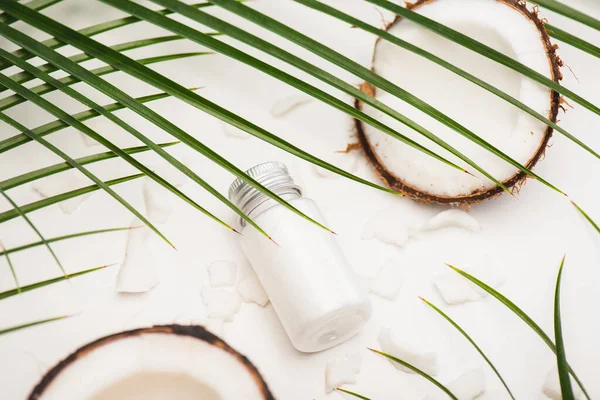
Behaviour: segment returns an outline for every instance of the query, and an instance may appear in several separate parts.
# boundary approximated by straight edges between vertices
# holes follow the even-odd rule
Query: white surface
[[[349,354],[342,358],[332,360],[328,361],[325,370],[325,388],[328,393],[345,384],[354,384],[357,380],[357,374],[359,373],[362,360],[361,354],[355,353],[353,354]]]
[[[462,374],[447,384],[446,387],[460,400],[472,400],[481,395],[485,390],[485,375],[482,368],[476,368]]]
[[[357,273],[371,276],[389,256],[403,259],[406,281],[395,303],[373,297],[374,315],[363,331],[346,343],[323,353],[302,354],[293,349],[271,307],[243,304],[234,322],[226,325],[225,340],[256,363],[278,399],[304,400],[324,395],[324,370],[327,360],[378,345],[377,334],[384,324],[402,329],[403,335],[423,337],[436,345],[440,381],[447,382],[461,372],[482,365],[482,359],[458,333],[417,298],[418,294],[436,303],[462,325],[493,361],[519,399],[545,400],[541,388],[554,355],[528,327],[492,298],[455,307],[446,307],[430,282],[437,274],[448,271],[443,262],[464,265],[487,253],[501,259],[506,281],[500,290],[525,310],[547,333],[552,334],[552,305],[555,277],[562,254],[567,254],[562,290],[563,327],[568,358],[594,398],[600,396],[600,382],[596,377],[600,354],[597,306],[600,302],[600,239],[565,199],[534,181],[528,182],[516,199],[506,195],[473,207],[471,212],[484,229],[478,236],[463,230],[439,230],[409,242],[403,250],[376,241],[361,241],[362,226],[379,210],[393,208],[408,219],[414,214],[425,220],[444,209],[386,195],[343,179],[327,180],[316,177],[310,165],[253,138],[244,141],[228,140],[215,119],[170,98],[149,105],[244,169],[266,160],[278,159],[287,163],[310,197],[315,199],[338,235],[337,239]],[[0,337],[0,378],[3,399],[23,399],[45,371],[76,348],[109,333],[141,326],[173,322],[182,315],[205,321],[206,313],[199,288],[209,283],[205,267],[212,260],[226,258],[248,268],[236,236],[181,201],[174,199],[174,212],[163,230],[179,249],[175,251],[157,239],[154,248],[162,283],[144,295],[122,295],[115,293],[116,266],[57,285],[0,301],[0,326],[4,326],[84,309],[77,317]],[[274,99],[296,93],[292,88],[217,54],[152,67],[187,86],[206,86],[197,92],[325,159],[333,159],[333,151],[346,147],[351,121],[344,115],[315,101],[278,120],[269,113]],[[558,134],[536,171],[557,184],[599,221],[600,170],[598,161]],[[373,37],[289,1],[281,7],[281,0],[257,0],[251,4],[369,66]],[[96,192],[69,217],[57,205],[29,215],[47,237],[91,229],[129,225],[131,215],[107,195]],[[348,388],[377,399],[419,400],[436,390],[426,381],[396,370],[384,358],[367,352],[357,384]],[[123,260],[127,232],[120,232],[56,243],[54,247],[69,272]],[[599,105],[600,101],[600,61],[563,45],[559,54],[578,76],[579,84],[566,68],[564,84]],[[0,155],[0,179],[59,161],[33,143]],[[12,255],[22,285],[61,275],[46,250],[41,247]],[[599,150],[598,117],[578,107],[559,117],[563,126]],[[223,12],[217,13],[322,66],[353,84],[361,81],[276,37]],[[224,193],[234,177],[179,145],[174,148],[198,162],[194,168]],[[0,224],[0,237],[8,248],[38,240],[21,219]],[[104,151],[83,146],[74,130],[68,129],[47,138],[75,156]],[[382,19],[373,6],[358,0],[330,0],[332,4],[377,25]],[[236,218],[227,209],[191,182],[183,191],[232,224]],[[112,44],[166,32],[139,26],[100,36]],[[200,47],[180,41],[128,53],[141,57],[177,51],[195,51]],[[10,113],[32,127],[54,119],[31,106],[21,106]],[[504,400],[508,396],[492,371],[485,369],[487,389],[481,399]],[[105,178],[134,172],[116,159],[90,168]],[[554,24],[569,29],[592,42],[600,43],[600,34],[546,13]],[[142,188],[139,180],[115,188],[143,211]],[[171,140],[168,136],[128,112],[118,112],[155,140]],[[79,28],[94,22],[121,16],[111,11],[81,17],[81,13],[72,16],[72,26]],[[118,74],[109,78],[138,96],[156,91]],[[138,144],[106,121],[102,130],[122,146]],[[21,205],[38,199],[29,186],[9,191]],[[594,0],[573,0],[569,3],[600,18],[600,5]],[[14,287],[4,259],[0,259],[0,291]],[[376,177],[361,158],[358,173],[377,182]],[[65,109],[83,109],[55,93],[47,98],[65,103]],[[3,125],[0,131],[2,140],[16,133]],[[59,7],[52,7],[47,13],[65,18]],[[139,160],[157,162],[156,158],[140,153]],[[344,398],[333,392],[327,399],[338,400]]]
[[[221,260],[217,260],[210,263],[207,268],[208,272],[210,285],[213,287],[231,286],[235,284],[238,266],[234,263],[229,261]]]

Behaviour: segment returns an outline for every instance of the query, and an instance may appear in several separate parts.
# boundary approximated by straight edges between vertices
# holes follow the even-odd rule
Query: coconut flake
[[[542,389],[543,393],[550,398],[554,400],[562,400],[562,393],[560,385],[560,381],[557,367],[555,364],[549,371],[546,376]],[[582,392],[579,386],[571,379],[571,384],[573,392],[575,399],[580,399],[582,396]]]
[[[216,287],[231,286],[235,283],[237,272],[238,266],[234,263],[229,261],[219,260],[210,263],[208,267],[209,282],[211,287]]]
[[[149,244],[150,230],[147,226],[130,229],[128,235],[125,258],[119,270],[116,288],[118,292],[139,293],[149,291],[160,283],[156,268],[156,259],[153,254],[152,248]],[[137,218],[132,222],[132,226],[138,226],[142,223]]]
[[[44,198],[47,198],[62,193],[71,191],[89,185],[91,181],[85,177],[77,170],[73,170],[60,174],[43,179],[34,181],[32,189]],[[67,200],[61,201],[58,205],[64,214],[71,214],[80,207],[82,203],[92,195],[92,193],[88,193]]]
[[[250,273],[239,281],[237,285],[237,291],[238,293],[246,303],[255,303],[263,307],[269,303],[269,299],[264,290],[258,279],[254,273]]]
[[[326,392],[330,392],[344,384],[354,384],[357,380],[357,374],[359,373],[362,359],[361,355],[357,353],[348,354],[343,358],[328,361],[325,371],[325,384]]]
[[[143,194],[144,202],[148,219],[154,222],[162,223],[166,223],[172,212],[172,206],[166,189],[156,182],[150,179],[146,179],[143,186]]]
[[[439,275],[434,279],[433,283],[444,300],[449,305],[453,305],[480,300],[488,295],[488,293],[456,272],[452,272]],[[504,279],[500,274],[497,262],[482,260],[477,267],[470,267],[464,268],[465,271],[483,281],[490,286],[495,288],[499,286],[503,283]]]
[[[359,163],[357,157],[351,153],[348,153],[344,151],[336,151],[332,156],[328,157],[330,163],[350,173],[354,174],[358,169]],[[318,177],[326,179],[332,179],[341,177],[340,175],[329,170],[316,165],[312,165],[313,170]]]
[[[385,299],[393,301],[398,295],[402,282],[402,274],[399,267],[399,263],[397,260],[389,259],[385,261],[377,275],[370,281],[369,292]]]
[[[271,109],[271,115],[276,118],[279,118],[286,115],[292,111],[314,100],[309,96],[303,93],[298,93],[293,95],[292,95],[276,100],[273,105]]]
[[[238,140],[245,140],[250,139],[251,135],[231,125],[224,122],[222,122],[221,125],[221,129],[224,134],[226,137]]]
[[[223,317],[208,317],[204,325],[207,330],[208,330],[215,335],[221,337],[224,335],[224,321]]]
[[[482,368],[477,368],[466,372],[447,384],[446,387],[460,400],[473,400],[485,391],[485,375]]]
[[[392,223],[381,214],[377,216],[368,222],[363,229],[361,237],[364,240],[376,239],[381,242],[393,245],[399,247],[403,247],[408,241],[410,237],[409,230],[407,227]]]
[[[236,292],[220,289],[216,289],[208,287],[203,287],[201,292],[204,304],[207,305],[208,317],[221,318],[226,322],[231,322],[239,310],[241,305],[241,298]]]
[[[427,221],[426,223],[416,229],[423,232],[437,230],[449,227],[455,227],[465,229],[474,232],[480,232],[481,230],[480,224],[469,214],[465,211],[454,209],[452,209],[441,212]]]
[[[433,376],[437,374],[437,354],[423,349],[423,343],[418,341],[409,342],[400,338],[398,335],[393,335],[390,328],[383,328],[380,332],[379,337],[379,341],[382,351],[406,362]],[[408,373],[414,373],[412,370],[394,361],[389,360],[396,368]]]

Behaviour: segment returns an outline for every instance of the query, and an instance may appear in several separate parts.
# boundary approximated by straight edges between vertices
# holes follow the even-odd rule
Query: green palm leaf
[[[560,290],[562,273],[565,257],[563,257],[559,269],[556,285],[554,307],[554,326],[556,346],[556,356],[561,389],[562,399],[565,400],[576,400],[571,385],[569,373],[569,366],[567,362],[563,340],[562,331],[560,311]]]
[[[212,54],[208,52],[194,52],[190,53],[184,53],[162,56],[151,57],[137,60],[140,64],[146,65],[190,57]],[[22,96],[16,95],[11,95],[0,100],[0,112],[12,107],[13,107],[26,101]],[[40,84],[29,89],[36,94],[41,95],[54,91],[56,88],[49,84]],[[104,66],[88,71],[91,73],[100,76],[112,73],[118,71],[118,70],[110,66]],[[80,80],[72,76],[67,76],[58,80],[58,81],[66,85],[71,85],[80,82]],[[5,64],[12,65],[8,62],[5,62]],[[4,61],[1,58],[0,61]]]
[[[452,400],[459,400],[451,391],[438,381],[430,375],[409,363],[395,357],[384,352],[369,348],[373,352],[383,356],[393,361],[398,363],[407,368],[426,379],[436,386],[449,396]]]
[[[403,115],[348,83],[292,54],[228,23],[178,1],[162,0],[152,0],[178,13],[188,17],[204,25],[267,53],[294,66],[389,115],[409,127],[414,129],[432,141],[475,168],[491,180],[506,190],[503,184],[494,178],[471,160],[434,134]],[[196,42],[251,66],[280,80],[302,91],[347,114],[379,129],[385,133],[435,158],[460,170],[464,170],[414,141],[351,106],[350,106],[325,92],[234,48],[177,22],[153,13],[147,9],[117,0],[116,6],[141,17],[154,24],[162,27]]]
[[[367,397],[351,391],[340,388],[336,388],[337,391],[340,392],[351,395],[351,396],[364,400],[371,400],[371,399]]]
[[[591,16],[586,14],[571,7],[566,4],[559,2],[555,0],[532,0],[532,2],[537,4],[543,7],[556,13],[579,22],[592,28],[600,31],[600,20],[596,19]]]
[[[89,127],[71,116],[54,105],[14,82],[12,89],[18,94],[40,106],[57,117],[64,122],[73,127],[100,143],[144,174],[212,219],[231,230],[236,231],[232,227],[199,205],[167,181],[159,176],[150,169]],[[29,73],[53,86],[104,116],[131,134],[149,147],[177,169],[197,182],[201,182],[205,186],[210,186],[189,168],[172,156],[162,148],[125,122],[96,103],[35,67],[5,51],[0,48],[0,56],[8,60]]]
[[[545,24],[545,27],[549,35],[554,38],[570,45],[596,57],[600,58],[600,47],[599,47],[581,39],[576,36],[569,33],[559,28],[549,24]]]
[[[4,152],[30,142],[33,140],[30,137],[24,134],[16,134],[4,140],[0,141],[0,154]],[[33,132],[42,137],[68,127],[69,125],[61,120],[55,120],[32,129]],[[71,116],[81,122],[99,116],[100,114],[93,110],[89,109],[72,115]],[[169,95],[165,93],[160,93],[136,98],[137,101],[144,103],[168,97]],[[125,108],[125,106],[120,103],[112,103],[104,106],[105,110],[112,112]],[[18,98],[23,99],[19,95]]]
[[[310,38],[267,16],[244,5],[231,0],[209,0],[214,4],[224,8],[231,12],[279,35],[297,44],[374,85],[399,98],[440,122],[509,163],[530,176],[535,178],[548,187],[562,194],[563,192],[510,157],[468,129],[422,100],[379,75],[317,41]],[[117,0],[104,0],[112,3]]]
[[[13,208],[26,222],[41,240],[44,244],[59,267],[63,273],[65,277],[69,277],[57,256],[47,241],[44,237],[39,230],[27,216],[26,214],[18,204],[14,202],[12,198],[6,194],[5,190],[1,189],[0,188],[0,192],[6,200],[10,203]],[[12,270],[13,268],[12,264],[9,259],[9,264]],[[13,274],[16,281],[16,275],[13,270]]]
[[[74,168],[69,163],[64,162],[19,175],[0,182],[0,190],[8,190],[21,185]],[[118,157],[114,152],[104,152],[75,159],[80,165],[84,165]],[[125,148],[121,150],[130,155],[133,154],[149,151],[151,149],[146,146],[139,146],[135,147]],[[178,143],[179,142],[171,142],[159,144],[160,147],[168,147]]]
[[[0,247],[1,247],[3,251],[2,252],[6,259],[12,274],[14,280],[17,287],[16,291],[19,293],[21,292],[21,287],[15,270],[8,252],[5,248],[1,241],[0,243]]]
[[[569,89],[546,77],[542,74],[534,70],[490,47],[472,38],[411,10],[399,6],[386,0],[365,0],[371,3],[386,9],[429,30],[469,49],[483,56],[501,64],[569,98],[598,115],[600,115],[600,108]]]
[[[600,232],[600,226],[583,210],[579,205],[572,201],[572,204],[579,212],[593,227],[599,234]]]
[[[216,117],[308,161],[353,180],[390,193],[396,192],[348,173],[311,155],[257,126],[190,91],[180,85],[131,59],[56,22],[17,3],[0,3],[0,8],[24,20],[31,22],[37,27],[93,55],[97,58],[111,65],[116,66],[123,71],[167,92]],[[303,215],[299,211],[264,187],[210,149],[151,110],[137,103],[130,97],[105,81],[98,82],[97,77],[75,64],[70,66],[67,60],[36,42],[36,46],[29,46],[28,50],[35,48],[35,53],[46,59],[52,56],[59,56],[57,61],[63,70],[77,76],[102,92],[120,101],[125,102],[129,108],[168,132],[251,185],[298,214]],[[22,37],[18,40],[14,38],[20,33],[7,26],[1,26],[2,32],[24,47]],[[322,227],[317,221],[311,221]]]
[[[87,36],[93,36],[115,29],[141,21],[134,17],[125,17],[96,24],[82,29],[77,32]],[[55,38],[51,38],[41,42],[46,46],[55,49],[60,48],[66,44]],[[14,55],[25,60],[35,57],[36,56],[25,49],[18,49],[13,52]],[[203,2],[201,3],[192,4],[192,6],[200,8],[204,7],[213,6],[209,3]],[[9,65],[0,61],[0,71],[9,67]],[[172,13],[167,10],[157,10],[160,14],[167,15]],[[16,21],[16,19],[5,13],[0,15],[4,16],[12,21]],[[29,7],[35,10],[37,8]],[[0,22],[4,22],[2,19]]]
[[[164,36],[132,41],[111,46],[111,49],[122,52],[129,50],[137,49],[155,44],[184,39],[182,37],[174,35],[170,35],[168,36]],[[10,76],[11,79],[17,82],[22,83],[27,82],[34,79],[34,75],[24,71]],[[94,58],[84,52],[68,57],[72,61],[80,63],[93,59]],[[55,65],[47,63],[36,67],[41,71],[49,73],[59,70]],[[181,53],[187,56],[209,54],[208,52],[201,52],[199,53]],[[206,34],[210,36],[214,36],[217,34],[210,33]],[[0,89],[0,92],[4,91],[6,89]],[[160,60],[164,62],[169,60]],[[168,56],[176,56],[174,54]],[[180,59],[184,57],[176,57]]]
[[[0,300],[22,293],[56,283],[75,277],[87,274],[95,271],[102,270],[110,265],[102,266],[86,270],[70,274],[67,279],[63,276],[47,280],[24,286],[19,289],[15,289],[2,292],[0,292]]]
[[[112,228],[88,231],[75,233],[47,239],[47,243],[51,243],[74,238],[103,233],[128,230],[136,228],[134,227],[122,227],[118,228]],[[7,255],[16,252],[39,246],[44,243],[40,241],[8,249],[4,249],[0,254],[0,256]]]
[[[5,334],[26,328],[46,323],[64,319],[69,317],[71,316],[58,316],[60,317],[55,317],[41,320],[32,322],[7,328],[1,329],[0,330],[0,336]]]
[[[102,189],[106,186],[108,187],[140,178],[146,175],[139,173],[102,182],[102,185],[94,184],[46,198],[21,206],[22,211],[26,214],[58,203],[62,201],[66,200]],[[13,209],[0,213],[0,223],[2,223],[15,218],[19,216],[19,213]],[[0,113],[1,118],[3,114]]]
[[[518,306],[503,295],[488,285],[464,271],[452,265],[447,265],[452,269],[494,297],[509,309],[529,326],[546,344],[555,354],[556,352],[556,347],[548,335],[544,332],[540,326],[536,323],[521,309]],[[590,400],[590,398],[582,383],[573,370],[569,365],[569,371],[580,387],[588,400]]]
[[[488,91],[493,94],[518,108],[562,134],[589,152],[596,157],[600,158],[599,154],[567,131],[530,107],[508,94],[462,69],[457,67],[441,58],[396,36],[342,12],[319,1],[315,0],[293,0],[299,3],[350,24],[350,25],[371,33],[424,58],[446,69]]]
[[[454,321],[445,313],[435,305],[425,299],[420,297],[422,301],[438,313],[465,337],[470,343],[484,359],[486,362],[492,369],[496,375],[500,380],[512,399],[515,400],[515,398],[508,386],[496,368],[491,361],[485,354],[483,351],[467,333]]]
[[[30,8],[39,11],[61,1],[63,0],[33,0],[28,3],[24,5]],[[18,20],[6,14],[0,14],[0,22],[4,23],[11,24]]]

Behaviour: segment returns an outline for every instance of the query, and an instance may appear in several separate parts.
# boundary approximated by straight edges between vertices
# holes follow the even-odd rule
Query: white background
[[[488,389],[481,399],[506,399],[506,392],[480,357],[456,331],[418,300],[419,294],[439,305],[470,333],[499,369],[518,399],[542,399],[541,387],[546,373],[555,361],[552,352],[524,323],[493,299],[447,307],[431,283],[434,276],[448,271],[443,263],[498,265],[506,279],[500,290],[519,305],[552,336],[553,289],[560,258],[567,253],[562,292],[563,327],[568,358],[592,396],[600,396],[600,383],[597,379],[600,357],[598,307],[600,300],[600,238],[565,199],[536,182],[528,182],[515,199],[505,195],[472,208],[471,213],[484,229],[479,235],[452,228],[430,233],[400,249],[360,238],[364,224],[384,209],[407,222],[422,220],[444,209],[386,195],[341,178],[327,179],[317,176],[312,166],[254,138],[242,140],[225,136],[222,123],[176,100],[166,99],[150,105],[243,169],[273,158],[286,162],[308,195],[318,202],[357,273],[372,276],[387,257],[398,258],[404,273],[403,289],[394,303],[373,296],[374,316],[362,333],[344,344],[319,354],[302,354],[293,349],[271,308],[244,303],[234,322],[225,326],[225,340],[256,363],[278,399],[313,399],[324,395],[324,370],[327,360],[360,351],[363,361],[357,384],[346,386],[375,399],[420,399],[427,394],[443,395],[421,378],[400,372],[365,347],[378,347],[377,336],[382,326],[390,326],[410,337],[418,336],[439,354],[439,381],[447,382],[466,370],[483,365]],[[0,337],[0,392],[3,399],[22,399],[49,368],[83,344],[113,332],[149,325],[205,319],[200,289],[208,280],[206,268],[211,260],[226,259],[248,267],[235,236],[179,200],[172,199],[174,211],[169,221],[160,228],[178,248],[176,252],[155,237],[151,242],[162,282],[152,292],[138,295],[121,295],[114,290],[118,266],[0,302],[0,328],[55,315],[80,313],[72,318]],[[353,125],[346,115],[314,101],[277,120],[269,113],[276,100],[295,94],[295,90],[256,71],[218,54],[157,65],[152,67],[186,86],[204,86],[198,93],[317,155],[335,162],[347,162],[333,153],[352,141]],[[593,216],[600,221],[599,161],[557,134],[536,171],[564,190]],[[251,4],[369,67],[373,37],[289,1],[257,0]],[[85,230],[129,225],[131,215],[106,194],[96,192],[69,216],[56,205],[29,215],[47,238]],[[123,261],[127,233],[120,232],[56,243],[53,247],[69,272]],[[600,61],[563,45],[559,54],[579,78],[578,82],[565,67],[563,83],[596,104],[600,104]],[[0,155],[0,180],[59,161],[56,157],[34,143]],[[77,28],[121,16],[106,6],[72,0],[45,12]],[[12,255],[22,285],[57,276],[61,273],[43,247]],[[578,107],[560,116],[562,125],[595,149],[600,149],[599,117]],[[172,150],[224,194],[233,177],[180,145]],[[361,81],[298,48],[223,11],[210,10],[330,70],[355,85]],[[38,240],[22,219],[16,219],[0,225],[0,237],[7,248]],[[101,146],[86,147],[77,131],[66,129],[49,137],[74,157],[101,152]],[[140,24],[99,36],[108,44],[167,34]],[[359,0],[330,0],[332,4],[377,25],[382,18],[373,6]],[[183,191],[232,224],[232,213],[200,188],[189,182]],[[31,127],[55,119],[30,105],[11,110],[10,114]],[[197,50],[199,46],[179,41],[129,53],[135,57]],[[130,167],[114,160],[90,168],[104,179],[133,173]],[[569,29],[594,43],[600,43],[600,34],[546,12],[553,24]],[[90,124],[124,147],[138,144],[109,124],[94,120]],[[169,141],[168,135],[127,112],[118,114],[156,140]],[[116,73],[108,78],[136,96],[157,91]],[[141,180],[116,187],[117,191],[142,210]],[[40,199],[29,184],[9,192],[21,205]],[[0,259],[0,291],[15,287],[5,259]],[[600,6],[593,0],[574,0],[569,3],[600,18]],[[81,110],[81,105],[54,93],[47,97],[71,111]],[[358,153],[358,174],[376,181],[375,175]],[[1,127],[0,140],[17,133],[8,127]],[[140,155],[149,165],[160,166],[156,158]],[[105,104],[111,101],[98,95],[94,96]],[[3,39],[2,47],[14,49]],[[324,398],[343,398],[338,393]],[[280,67],[279,62],[259,56]]]

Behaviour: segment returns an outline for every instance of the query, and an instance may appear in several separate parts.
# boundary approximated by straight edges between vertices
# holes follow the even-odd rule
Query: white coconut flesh
[[[438,65],[385,40],[378,40],[374,48],[373,71],[407,90],[465,126],[506,153],[521,164],[526,166],[538,156],[548,133],[546,125],[494,95]],[[540,31],[531,19],[505,1],[493,0],[434,0],[417,4],[414,11],[478,40],[552,79],[554,61]],[[363,103],[362,110],[473,173],[477,178],[452,168],[368,125],[361,124],[365,137],[379,165],[405,185],[436,200],[465,198],[494,189],[497,185],[457,158],[394,119]],[[434,54],[471,73],[516,98],[542,115],[551,119],[553,91],[517,73],[419,26],[405,19],[399,19],[388,28],[388,32]],[[519,170],[394,96],[376,88],[375,97],[425,127],[464,154],[501,182],[506,182],[518,174]]]
[[[72,362],[66,361],[67,365],[44,387],[41,394],[34,392],[30,398],[49,400],[55,399],[90,400],[169,400],[173,399],[184,400],[200,399],[207,400],[272,399],[256,370],[249,366],[247,361],[219,340],[213,342],[192,336],[163,332],[156,332],[151,329],[146,333],[131,335],[123,335],[116,340],[106,340],[97,345],[79,352]]]

